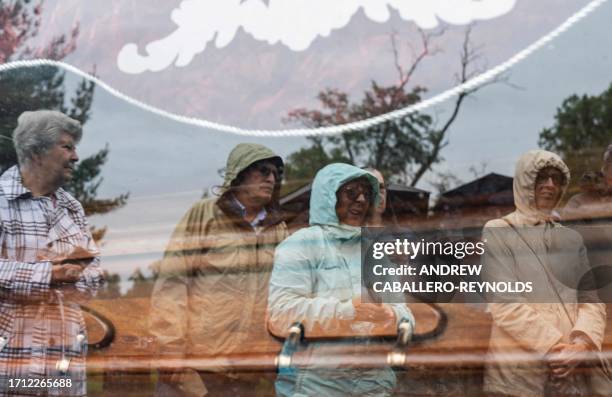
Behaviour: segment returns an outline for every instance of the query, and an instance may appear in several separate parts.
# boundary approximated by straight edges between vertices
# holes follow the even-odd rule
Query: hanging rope
[[[469,80],[462,84],[413,105],[384,114],[360,121],[339,125],[315,128],[285,129],[275,130],[249,129],[217,123],[195,117],[189,117],[166,111],[143,102],[127,95],[112,87],[96,77],[64,62],[46,59],[20,60],[7,63],[0,65],[0,73],[16,69],[43,66],[54,66],[73,73],[93,82],[112,95],[144,110],[163,117],[182,123],[222,132],[245,136],[268,137],[335,135],[369,128],[385,122],[401,119],[412,113],[418,112],[443,102],[462,93],[475,89],[492,80],[514,66],[570,28],[608,0],[593,0],[566,20],[556,28],[510,58],[506,61]]]

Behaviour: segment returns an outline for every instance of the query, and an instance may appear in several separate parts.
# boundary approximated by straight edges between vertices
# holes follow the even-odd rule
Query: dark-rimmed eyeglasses
[[[347,198],[352,201],[357,201],[360,196],[363,195],[366,201],[371,202],[373,199],[373,195],[372,191],[369,187],[361,186],[351,186],[340,189],[340,194],[343,194]]]
[[[276,166],[273,165],[268,163],[256,163],[251,167],[255,170],[260,173],[260,175],[266,178],[271,174],[273,174],[276,180],[279,180],[279,177],[280,173]]]
[[[554,185],[559,186],[563,186],[565,183],[565,175],[561,171],[555,170],[544,170],[539,172],[536,178],[536,185],[540,185],[546,183],[550,179],[552,180]]]

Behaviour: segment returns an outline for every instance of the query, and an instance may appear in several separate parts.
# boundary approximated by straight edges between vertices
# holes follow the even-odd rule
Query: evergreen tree
[[[11,137],[19,116],[23,111],[42,109],[58,110],[79,121],[84,125],[90,118],[95,86],[92,82],[82,80],[68,101],[66,97],[65,73],[54,67],[44,66],[7,71],[0,75],[0,142],[0,168],[2,172],[18,162]],[[74,27],[70,33],[56,37],[44,46],[39,48],[33,48],[28,45],[28,40],[36,36],[39,28],[42,2],[33,2],[29,0],[0,1],[0,62],[33,57],[41,57],[60,60],[74,50],[79,26]],[[100,174],[109,152],[108,145],[97,153],[81,161],[76,167],[73,179],[65,188],[73,194],[83,205],[87,215],[102,214],[124,205],[129,195],[124,194],[111,199],[97,199],[97,191],[102,181]],[[101,239],[106,229],[92,230],[96,239]]]

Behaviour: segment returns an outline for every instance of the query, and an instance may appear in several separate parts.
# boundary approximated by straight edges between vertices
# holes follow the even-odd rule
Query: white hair
[[[20,166],[27,165],[34,155],[40,155],[45,153],[54,145],[58,142],[62,134],[65,133],[69,135],[74,139],[75,143],[79,142],[82,136],[82,128],[80,122],[69,117],[61,112],[49,110],[25,111],[18,117],[18,124],[13,133],[13,140],[18,160]]]

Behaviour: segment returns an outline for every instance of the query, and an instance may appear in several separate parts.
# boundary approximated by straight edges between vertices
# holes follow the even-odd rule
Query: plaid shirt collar
[[[31,198],[32,194],[30,190],[23,185],[21,175],[18,166],[16,165],[4,172],[0,178],[0,186],[7,200],[11,201],[20,198]],[[55,198],[56,196],[58,206],[63,207],[73,212],[78,212],[79,208],[78,203],[73,199],[70,196],[63,188],[60,188],[54,192]]]

